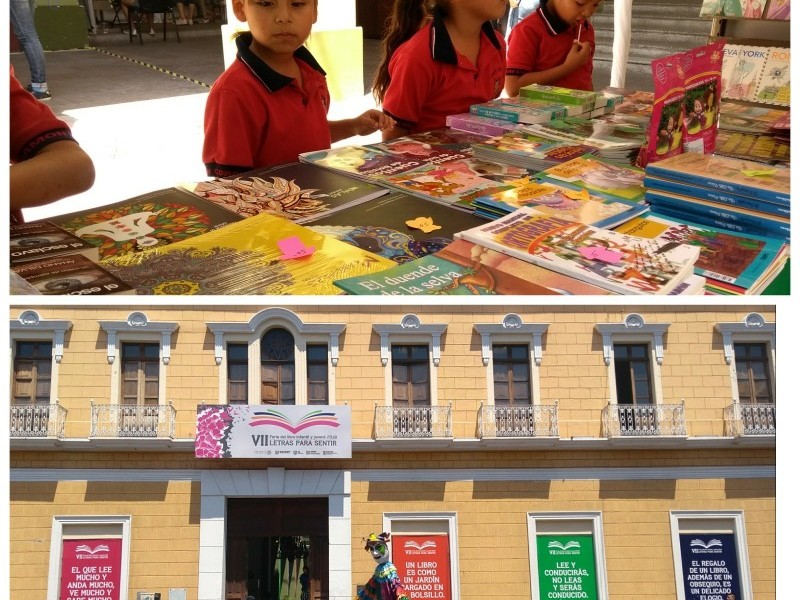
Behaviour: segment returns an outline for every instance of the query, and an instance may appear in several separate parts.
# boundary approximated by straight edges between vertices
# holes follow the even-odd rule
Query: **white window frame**
[[[585,522],[588,529],[591,529],[595,560],[597,595],[597,600],[608,600],[609,598],[602,516],[601,512],[589,511],[591,512],[527,512],[528,540],[530,567],[531,594],[532,600],[540,600],[538,557],[537,546],[538,522],[556,523],[560,521],[567,522]]]
[[[735,405],[740,402],[734,350],[735,343],[765,343],[768,348],[770,382],[775,403],[777,403],[776,386],[776,323],[767,323],[763,316],[757,313],[748,313],[741,322],[724,322],[718,323],[713,327],[722,337],[722,346],[725,363],[729,366],[729,374],[732,398]]]
[[[744,512],[740,510],[718,511],[703,511],[675,510],[670,512],[670,522],[677,600],[687,600],[684,588],[682,561],[679,535],[683,529],[682,525],[687,522],[695,521],[697,524],[694,528],[688,527],[684,529],[699,529],[709,533],[720,532],[733,533],[735,539],[742,598],[738,600],[754,600],[752,590],[749,559],[744,521]]]
[[[614,344],[619,343],[648,344],[649,359],[653,390],[654,405],[664,404],[661,367],[663,360],[663,338],[669,328],[669,324],[646,324],[644,319],[640,314],[630,313],[625,317],[621,323],[597,323],[594,328],[602,335],[603,357],[607,370],[607,377],[609,389],[609,402],[617,405],[618,397],[615,372]]]
[[[383,514],[383,531],[399,535],[408,535],[418,533],[448,533],[450,566],[451,600],[460,600],[460,563],[458,551],[458,537],[457,512],[392,512]],[[427,526],[425,531],[416,531],[402,526],[403,522],[416,523],[424,522]],[[436,527],[440,522],[444,527]]]
[[[88,527],[109,526],[122,526],[122,551],[120,567],[120,579],[119,598],[128,598],[131,526],[131,516],[127,515],[109,516],[111,515],[96,516],[82,515],[80,516],[54,516],[51,532],[50,554],[46,600],[57,600],[59,594],[63,544],[64,526],[80,526],[84,525]],[[92,536],[87,533],[87,538]]]
[[[335,384],[335,377],[339,356],[339,338],[347,326],[343,323],[304,323],[298,315],[285,308],[274,307],[257,312],[248,322],[207,322],[207,327],[214,336],[215,353],[213,357],[218,368],[218,396],[220,404],[228,404],[227,376],[228,378],[227,347],[230,343],[246,344],[248,348],[248,401],[250,405],[260,405],[260,383],[261,339],[267,331],[273,328],[283,328],[293,335],[295,343],[295,401],[297,405],[308,405],[306,346],[317,344],[326,346],[328,355],[328,391],[329,405],[336,405]]]
[[[474,328],[481,338],[482,363],[486,368],[486,392],[487,404],[491,406],[495,405],[493,358],[493,346],[497,344],[527,344],[529,348],[528,362],[530,370],[530,395],[532,405],[541,404],[540,367],[543,359],[542,352],[542,339],[548,328],[548,324],[541,324],[535,323],[527,324],[516,314],[510,313],[505,315],[499,324],[487,323],[474,324]]]
[[[109,399],[110,404],[120,404],[122,395],[121,384],[121,360],[117,360],[121,355],[122,345],[126,343],[159,343],[159,389],[158,393],[159,405],[167,405],[167,370],[170,360],[172,337],[179,328],[179,324],[175,322],[159,322],[151,321],[144,312],[131,312],[125,321],[99,321],[100,328],[107,333],[107,361],[111,366],[111,377]]]
[[[423,344],[428,346],[431,406],[438,406],[438,377],[437,368],[440,364],[441,354],[441,339],[447,328],[447,324],[422,324],[420,318],[414,314],[408,314],[401,318],[400,324],[373,324],[373,330],[380,336],[380,357],[381,363],[384,368],[384,405],[389,407],[393,406],[392,391],[392,380],[391,349],[392,345],[402,345]]]
[[[72,322],[67,320],[53,320],[43,319],[35,310],[24,310],[17,319],[10,320],[9,336],[12,374],[9,391],[9,397],[13,397],[14,375],[13,371],[17,342],[24,342],[31,341],[35,342],[48,341],[52,343],[52,353],[50,384],[50,405],[58,404],[59,366],[63,357],[66,332],[72,328]]]

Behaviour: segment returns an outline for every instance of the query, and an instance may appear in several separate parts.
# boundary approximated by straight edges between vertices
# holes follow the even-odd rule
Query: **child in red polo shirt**
[[[397,122],[392,129],[382,131],[384,140],[408,134],[444,127],[447,115],[467,112],[472,104],[485,102],[501,94],[505,73],[505,41],[490,23],[503,16],[508,0],[434,0],[432,15],[426,12],[429,0],[395,0],[393,11],[383,43],[383,58],[373,85],[373,94],[385,112]]]
[[[512,31],[508,43],[507,67],[505,81],[505,92],[512,97],[517,96],[520,88],[535,83],[589,91],[593,90],[592,74],[595,45],[595,31],[588,21],[602,0],[541,0],[539,8],[516,25]]]
[[[231,176],[248,170],[296,161],[300,153],[330,148],[332,142],[356,135],[364,135],[393,126],[393,121],[378,110],[369,110],[356,118],[337,121],[327,121],[330,99],[325,73],[304,44],[317,17],[317,0],[232,0],[233,12],[239,20],[248,24],[250,31],[237,36],[237,59],[214,84],[207,100],[205,115],[205,135],[202,155],[208,174],[217,177]]]

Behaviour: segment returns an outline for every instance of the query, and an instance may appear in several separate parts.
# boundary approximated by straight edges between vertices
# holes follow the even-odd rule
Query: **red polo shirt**
[[[431,22],[398,47],[390,59],[389,67],[390,83],[386,91],[382,106],[384,112],[394,118],[400,126],[414,132],[425,131],[445,127],[446,116],[467,112],[472,104],[481,103],[499,96],[504,86],[505,64],[505,41],[499,36],[488,22],[483,25],[477,66],[455,50],[442,18],[437,12]]]
[[[331,100],[324,71],[305,47],[301,47],[293,54],[302,72],[303,84],[301,88],[294,78],[287,77],[273,70],[250,50],[252,34],[246,33],[237,37],[237,59],[215,82],[208,97],[205,112],[205,134],[202,157],[209,175],[217,177],[231,176],[248,170],[297,161],[299,153],[330,148],[331,142],[327,114]]]
[[[537,10],[518,23],[512,30],[509,38],[506,75],[521,76],[529,72],[539,72],[562,64],[578,36],[579,25],[569,25],[557,16],[549,7],[544,1]],[[588,21],[583,21],[580,31],[580,41],[591,43],[591,58],[583,65],[568,75],[550,84],[556,86],[589,91],[593,90],[592,76],[595,47],[595,30]]]
[[[13,67],[10,68],[9,124],[10,162],[14,164],[32,158],[45,146],[53,142],[66,140],[75,141],[67,124],[56,117],[52,110],[45,104],[37,100],[28,92],[24,89],[15,77]]]

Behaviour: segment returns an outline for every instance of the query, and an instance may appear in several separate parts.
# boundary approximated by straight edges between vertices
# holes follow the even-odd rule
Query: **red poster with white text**
[[[449,536],[445,534],[421,534],[417,535],[392,535],[392,558],[410,600],[451,600],[451,583],[450,576],[451,570],[449,548]]]
[[[59,600],[120,600],[120,579],[122,540],[118,538],[104,538],[102,539],[64,539],[62,549],[61,583]]]

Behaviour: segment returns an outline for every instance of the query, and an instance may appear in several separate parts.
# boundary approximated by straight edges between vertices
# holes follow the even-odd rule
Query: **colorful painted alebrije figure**
[[[371,533],[365,541],[365,550],[369,551],[377,565],[372,576],[365,585],[363,589],[358,592],[357,596],[358,600],[409,600],[398,574],[397,569],[391,561],[388,543],[391,535],[385,532],[378,535]]]

